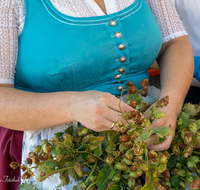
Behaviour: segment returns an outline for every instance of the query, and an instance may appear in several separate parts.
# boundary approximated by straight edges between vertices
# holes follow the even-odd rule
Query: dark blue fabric
[[[200,87],[190,86],[190,88],[185,99],[185,102],[183,103],[189,103],[189,102],[193,104],[199,104],[200,102]]]
[[[194,56],[194,61],[195,65],[194,72],[194,76],[200,83],[200,56]]]

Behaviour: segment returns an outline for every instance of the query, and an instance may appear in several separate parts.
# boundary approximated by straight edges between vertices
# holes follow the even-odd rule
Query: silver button
[[[126,62],[126,57],[121,57],[120,60],[121,64],[122,63]]]
[[[122,75],[120,74],[119,74],[115,75],[115,77],[116,79],[120,79]]]
[[[121,38],[122,34],[121,32],[116,32],[115,35],[116,38]]]
[[[121,92],[124,87],[121,85],[119,86],[118,86],[117,90]]]
[[[124,73],[125,72],[125,68],[121,67],[123,68],[121,68],[117,71],[119,71],[119,73]]]
[[[125,49],[125,45],[123,44],[121,44],[117,47],[121,50],[124,50]]]
[[[111,26],[114,26],[118,23],[114,20],[111,20],[110,23]]]

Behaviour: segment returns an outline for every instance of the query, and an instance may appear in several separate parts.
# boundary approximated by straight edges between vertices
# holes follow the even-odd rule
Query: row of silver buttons
[[[120,79],[122,75],[122,73],[126,72],[125,71],[125,68],[121,67],[122,68],[118,68],[120,69],[118,70],[120,74],[115,75],[116,80],[117,79]],[[121,38],[122,34],[122,33],[118,31],[118,32],[115,33],[115,37],[117,38]],[[121,44],[117,47],[121,50],[124,50],[125,49],[125,45],[123,44]],[[122,63],[126,62],[126,56],[125,58],[124,56],[120,58],[119,61]],[[111,26],[115,26],[117,23],[115,20],[111,20],[110,23]],[[118,86],[118,91],[122,91],[123,87],[122,85]]]

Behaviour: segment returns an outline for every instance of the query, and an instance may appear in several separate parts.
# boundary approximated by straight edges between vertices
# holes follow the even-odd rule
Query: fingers
[[[117,110],[115,111],[121,112],[122,109],[123,113],[125,111],[130,111],[134,109],[130,106],[121,101],[120,103],[120,99],[119,99],[112,95],[112,96],[109,102],[108,101],[108,106],[112,109]]]
[[[173,120],[169,117],[165,118],[159,119],[158,120],[154,120],[154,121],[150,127],[150,128],[155,127],[170,126],[171,128],[172,134],[168,136],[164,142],[163,143],[155,144],[153,143],[157,142],[158,138],[156,140],[156,136],[155,135],[151,136],[148,143],[147,144],[148,149],[156,151],[160,151],[167,150],[169,148],[174,137],[175,131],[175,124]],[[171,125],[172,124],[174,125]]]
[[[103,114],[95,114],[91,116],[91,114],[90,112],[86,112],[84,116],[84,121],[81,123],[88,128],[93,130],[97,132],[113,130],[117,130],[117,128],[112,124],[116,121],[117,121],[118,112],[117,112],[113,110],[111,108],[109,112],[107,107],[107,111],[105,111],[105,115]],[[110,116],[110,115],[114,115],[115,116]]]
[[[123,118],[121,115],[122,115],[121,112],[114,110],[108,107],[103,115],[106,116],[104,117],[114,123],[117,122],[121,122],[125,125],[127,125],[127,121],[124,119]]]
[[[152,135],[149,139],[148,143],[147,141],[147,146],[150,146],[157,142],[159,138],[157,135]]]
[[[173,139],[173,135],[169,135],[164,142],[159,144],[153,145],[148,146],[148,149],[156,151],[161,151],[169,149],[171,143]]]

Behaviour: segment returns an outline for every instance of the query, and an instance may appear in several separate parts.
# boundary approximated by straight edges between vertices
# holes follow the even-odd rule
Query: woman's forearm
[[[65,93],[67,92],[47,93],[35,93],[22,91],[11,87],[0,87],[0,126],[11,129],[18,130],[33,130],[51,127],[73,121],[72,108],[72,104],[75,100],[74,101],[74,96],[75,92],[71,92]]]
[[[166,95],[169,95],[170,99],[170,105],[171,105],[176,108],[175,113],[177,116],[180,112],[186,95],[191,83],[193,76],[194,67],[194,63],[192,49],[190,42],[187,36],[183,36],[163,45],[163,47],[161,51],[161,55],[158,60],[158,62],[160,67],[161,79],[160,77],[161,83],[161,92],[160,96],[162,97]]]
[[[169,104],[161,110],[165,113],[165,117],[152,123],[151,127],[170,126],[171,128],[172,134],[168,136],[164,142],[158,144],[154,144],[155,140],[148,142],[148,148],[157,151],[167,150],[170,146],[171,142],[172,142],[175,135],[177,118],[181,111],[185,97],[186,95],[192,80],[194,67],[194,63],[193,59],[192,50],[188,37],[184,35],[184,37],[177,38],[168,42],[164,44],[161,50],[160,54],[158,58],[158,63],[160,67],[161,83],[161,89],[160,98],[169,95]]]
[[[119,109],[119,99],[109,93],[97,91],[73,92],[67,91],[63,92],[45,93],[35,93],[18,90],[12,87],[4,87],[0,86],[0,108],[1,106],[0,115],[0,126],[16,130],[31,130],[42,129],[56,126],[64,124],[70,122],[75,121],[79,121],[85,126],[95,131],[103,131],[110,130],[114,122],[119,121],[126,123],[126,122],[120,115],[120,108],[124,111],[129,111],[133,109],[133,108],[126,104],[121,102]]]

